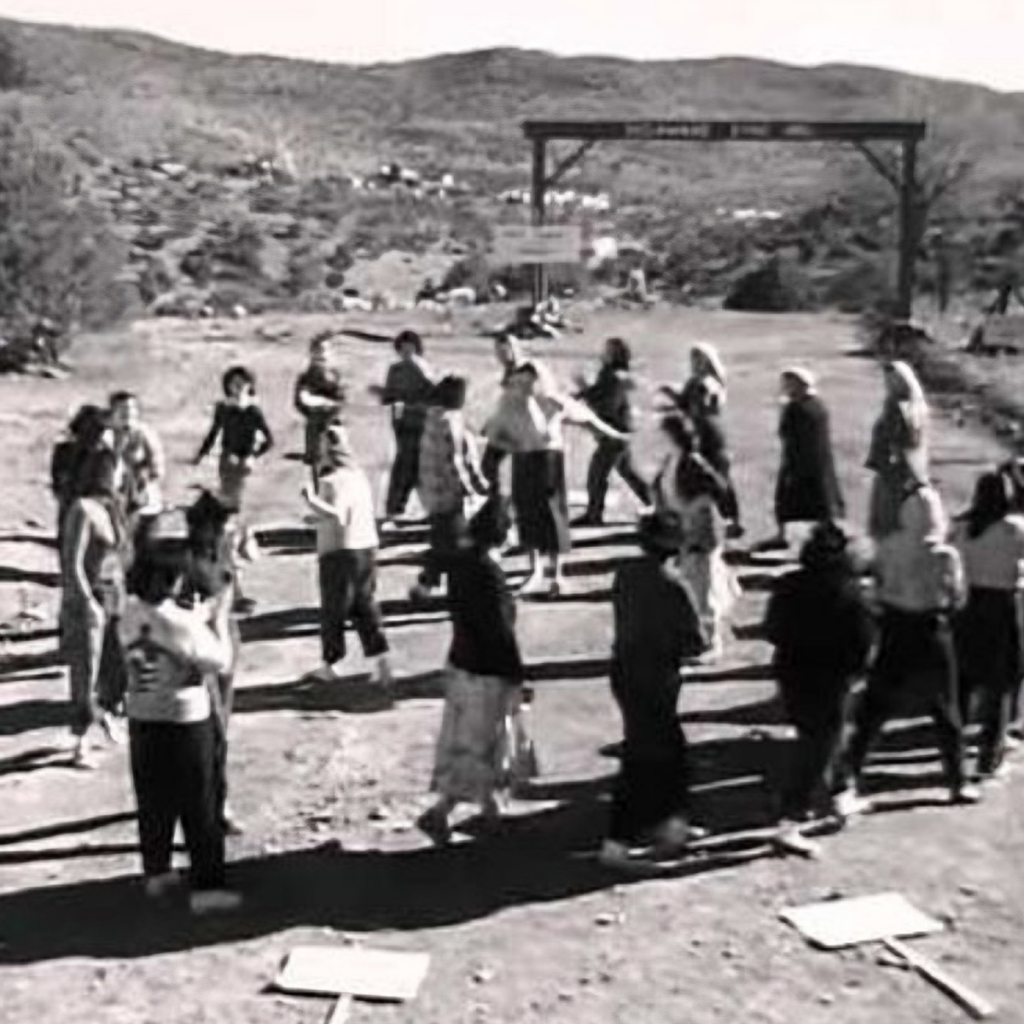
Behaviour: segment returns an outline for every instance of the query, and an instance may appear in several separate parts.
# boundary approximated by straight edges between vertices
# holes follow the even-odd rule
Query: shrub
[[[0,90],[15,90],[23,88],[29,84],[29,75],[27,66],[17,43],[8,35],[0,32]]]

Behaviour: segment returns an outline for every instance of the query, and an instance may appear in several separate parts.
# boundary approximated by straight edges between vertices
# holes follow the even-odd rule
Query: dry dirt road
[[[300,440],[289,393],[317,319],[295,319],[285,341],[258,341],[254,323],[230,325],[237,336],[205,341],[196,325],[144,324],[128,333],[83,341],[70,381],[0,381],[6,468],[0,506],[0,610],[7,619],[25,606],[42,616],[4,649],[0,681],[0,1022],[48,1024],[73,1014],[94,1024],[283,1024],[324,1020],[327,1003],[265,992],[282,956],[296,943],[354,937],[385,948],[429,950],[433,963],[418,1000],[403,1007],[357,1005],[352,1019],[376,1024],[543,1021],[554,1024],[606,1021],[946,1024],[959,1012],[918,978],[875,964],[875,950],[815,953],[776,919],[780,908],[826,896],[898,889],[950,926],[918,946],[1003,1008],[1003,1021],[1024,1020],[1022,773],[994,789],[977,809],[944,807],[928,730],[897,728],[872,764],[885,809],[826,842],[820,862],[781,860],[750,850],[693,859],[672,879],[627,882],[600,869],[591,857],[604,829],[606,788],[615,764],[597,753],[618,731],[605,676],[610,627],[606,593],[616,560],[631,556],[629,498],[619,495],[622,526],[580,533],[570,567],[572,592],[558,601],[522,605],[521,639],[538,694],[532,717],[544,775],[499,835],[477,836],[437,852],[410,827],[423,805],[440,709],[438,678],[449,634],[440,608],[412,609],[405,601],[421,539],[414,531],[385,548],[382,591],[404,697],[392,711],[364,715],[347,708],[345,686],[307,686],[300,677],[317,663],[314,562],[299,524],[302,467],[286,457]],[[248,897],[244,912],[214,921],[192,922],[182,909],[158,912],[141,897],[126,752],[113,748],[96,774],[77,773],[64,765],[66,683],[54,657],[55,557],[38,534],[53,518],[45,487],[49,446],[73,405],[122,385],[136,387],[170,451],[177,495],[198,477],[185,465],[201,436],[223,367],[243,359],[254,368],[279,447],[254,478],[252,517],[268,526],[266,557],[246,573],[248,588],[260,602],[246,635],[231,751],[232,802],[248,830],[230,845],[233,876]],[[881,389],[877,367],[850,354],[856,343],[848,321],[814,316],[761,317],[665,311],[643,316],[594,314],[583,333],[541,352],[565,381],[614,332],[632,340],[646,381],[680,379],[688,342],[700,338],[719,344],[730,370],[729,422],[751,536],[770,529],[779,368],[797,361],[816,369],[833,415],[838,454],[853,519],[863,520],[866,476],[860,468]],[[776,568],[738,566],[745,589],[725,664],[686,683],[680,709],[695,750],[699,810],[710,825],[725,830],[769,821],[768,787],[785,759],[765,647],[749,637]],[[391,353],[386,344],[348,339],[339,345],[353,383],[355,441],[376,473],[388,454],[385,419],[366,397],[365,384],[381,378]],[[951,506],[962,504],[973,476],[996,452],[989,438],[937,423],[934,468]],[[497,380],[488,342],[465,333],[428,341],[431,360],[471,375],[473,418],[493,399]],[[580,488],[591,441],[571,437],[571,485]],[[641,443],[644,464],[654,465],[658,445],[650,422]]]

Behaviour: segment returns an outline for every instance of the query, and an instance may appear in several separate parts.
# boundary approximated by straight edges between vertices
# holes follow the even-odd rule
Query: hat
[[[642,548],[658,553],[670,554],[678,551],[683,546],[684,534],[682,520],[678,513],[670,510],[664,510],[641,517],[637,531]]]
[[[795,379],[804,385],[809,392],[816,387],[816,378],[812,371],[804,367],[798,366],[792,366],[783,370],[781,376]]]

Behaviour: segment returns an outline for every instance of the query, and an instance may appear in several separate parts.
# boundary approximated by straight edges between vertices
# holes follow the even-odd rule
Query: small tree
[[[119,287],[118,279],[125,265],[126,248],[100,210],[73,192],[72,169],[63,153],[45,146],[13,113],[0,120],[0,343],[0,369],[19,368],[34,360],[54,360],[76,328],[103,328],[123,313],[127,305],[127,290]]]

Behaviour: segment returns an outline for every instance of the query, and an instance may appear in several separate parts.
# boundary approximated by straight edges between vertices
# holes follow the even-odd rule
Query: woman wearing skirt
[[[450,816],[460,802],[478,804],[489,819],[499,816],[498,794],[536,772],[532,748],[523,724],[523,667],[515,632],[515,605],[500,565],[500,553],[510,526],[508,514],[500,500],[493,497],[469,523],[471,548],[451,560],[448,597],[453,627],[447,670],[445,702],[431,789],[439,795],[435,804],[418,820],[419,827],[439,846],[450,839]]]

